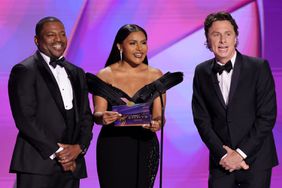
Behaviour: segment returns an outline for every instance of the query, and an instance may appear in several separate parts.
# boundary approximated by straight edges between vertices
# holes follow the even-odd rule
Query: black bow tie
[[[57,64],[58,65],[62,67],[64,66],[63,63],[65,59],[63,56],[61,59],[58,59],[50,58],[50,65],[55,68],[56,68]]]
[[[224,70],[228,72],[228,73],[230,72],[232,68],[232,64],[231,61],[229,61],[224,65],[222,65],[222,66],[217,63],[215,63],[213,67],[213,71],[216,73],[219,73],[220,76]]]

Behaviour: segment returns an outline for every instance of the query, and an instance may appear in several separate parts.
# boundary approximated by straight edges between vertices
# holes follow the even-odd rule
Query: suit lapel
[[[59,110],[62,114],[65,120],[66,118],[66,116],[63,101],[59,88],[55,79],[51,71],[45,61],[41,56],[39,52],[37,50],[37,52],[35,55],[35,60],[37,61],[37,65],[40,72],[51,94],[55,101],[56,105],[57,105]]]
[[[78,112],[80,108],[81,100],[81,89],[79,80],[77,75],[76,70],[71,67],[70,64],[66,63],[66,61],[64,61],[63,63],[66,71],[70,80],[73,91],[73,105],[75,112],[76,122],[78,122]]]
[[[75,115],[75,121],[76,123],[74,129],[74,133],[72,139],[78,138],[77,137],[80,132],[79,130],[79,126],[77,126],[77,124],[79,121],[79,114],[81,106],[81,89],[79,78],[77,70],[72,67],[68,62],[67,64],[65,60],[63,63],[63,64],[66,71],[70,80],[73,91],[73,107]]]
[[[241,67],[243,59],[241,54],[237,51],[237,56],[236,58],[234,67],[232,76],[231,81],[230,89],[229,93],[229,97],[228,104],[230,104],[234,95],[236,89],[239,81],[240,71],[241,73]]]
[[[216,62],[216,61],[217,60],[213,59],[210,66],[210,70],[211,78],[213,85],[214,88],[217,95],[218,99],[224,108],[226,108],[226,104],[225,104],[223,96],[219,86],[219,83],[216,75],[212,70],[213,67]]]

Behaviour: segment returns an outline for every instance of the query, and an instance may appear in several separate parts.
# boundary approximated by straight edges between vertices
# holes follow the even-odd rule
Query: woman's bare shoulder
[[[97,77],[104,81],[104,82],[109,83],[110,83],[110,81],[112,77],[112,70],[111,66],[107,66],[109,67],[106,67],[102,69],[97,73]]]
[[[149,66],[148,67],[149,72],[151,79],[151,81],[154,81],[161,77],[163,74],[161,70],[160,69]]]

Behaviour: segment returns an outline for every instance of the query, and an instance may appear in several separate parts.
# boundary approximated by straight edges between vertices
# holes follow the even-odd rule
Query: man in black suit
[[[14,66],[11,72],[9,82],[9,92],[10,104],[15,123],[19,131],[16,142],[10,168],[10,172],[17,173],[17,188],[74,188],[79,187],[79,179],[87,177],[84,156],[92,138],[92,134],[93,118],[89,107],[88,94],[84,71],[80,68],[64,60],[63,54],[67,45],[67,39],[63,23],[58,19],[54,17],[45,17],[38,22],[36,26],[36,33],[34,40],[38,48],[36,53]]]
[[[272,167],[278,165],[278,161],[272,131],[276,118],[276,97],[273,77],[268,62],[262,59],[242,55],[236,48],[238,41],[238,27],[235,21],[229,13],[225,12],[217,12],[207,16],[204,26],[207,43],[207,47],[214,53],[215,58],[211,59],[200,64],[196,67],[193,84],[193,94],[192,105],[194,120],[200,135],[210,152],[210,163],[209,188],[232,188],[236,187],[253,188],[266,188],[270,186]]]

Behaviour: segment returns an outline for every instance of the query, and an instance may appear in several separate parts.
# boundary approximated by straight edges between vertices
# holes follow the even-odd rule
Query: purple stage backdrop
[[[282,161],[282,101],[282,65],[280,60],[282,52],[281,45],[282,41],[280,36],[282,32],[282,2],[278,0],[220,0],[145,0],[141,1],[135,0],[77,0],[73,1],[65,0],[58,1],[54,0],[0,0],[0,57],[1,61],[0,68],[0,162],[0,188],[13,188],[15,180],[15,174],[8,174],[10,161],[17,133],[11,114],[8,98],[7,87],[8,76],[12,66],[32,54],[36,49],[33,40],[35,23],[44,16],[56,16],[64,22],[69,40],[66,56],[73,63],[83,67],[85,71],[95,73],[103,67],[109,52],[118,28],[127,23],[135,23],[143,27],[148,32],[149,58],[149,64],[159,68],[164,72],[171,71],[183,71],[185,75],[184,82],[178,86],[168,91],[165,134],[163,188],[174,188],[193,187],[202,188],[207,187],[208,167],[208,150],[202,142],[193,123],[191,108],[192,82],[194,69],[197,64],[213,56],[204,44],[205,40],[203,26],[204,18],[211,12],[222,10],[229,11],[235,18],[239,26],[239,51],[252,56],[267,58],[270,62],[276,84],[276,89],[278,101],[278,118],[274,129],[274,133],[280,161]],[[81,188],[92,188],[99,187],[96,169],[96,142],[100,127],[95,125],[93,131],[94,137],[87,155],[88,178],[81,181]],[[282,181],[282,167],[274,167],[271,188],[281,187]],[[158,178],[154,186],[158,188]]]

